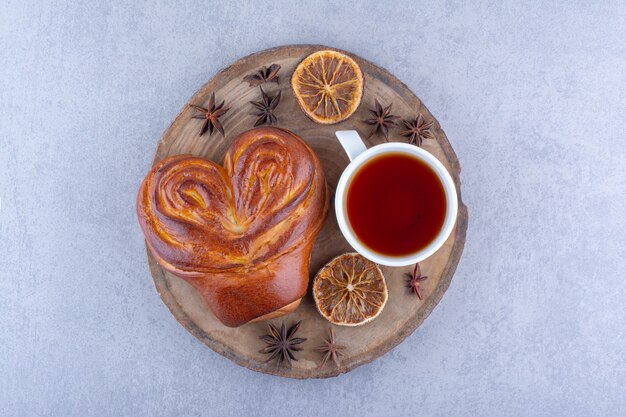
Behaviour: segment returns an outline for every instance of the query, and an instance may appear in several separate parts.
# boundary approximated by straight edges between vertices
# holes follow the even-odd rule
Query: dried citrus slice
[[[388,293],[383,274],[377,265],[356,253],[348,253],[335,258],[321,269],[316,276],[313,286],[313,295],[319,312],[333,324],[348,326],[357,326],[369,322],[380,314],[388,298]]]
[[[300,106],[306,115],[314,121],[323,124],[331,124],[340,122],[353,114],[361,102],[364,84],[362,71],[356,62],[347,55],[331,50],[323,50],[314,53],[305,58],[296,68],[291,81],[294,94]]]

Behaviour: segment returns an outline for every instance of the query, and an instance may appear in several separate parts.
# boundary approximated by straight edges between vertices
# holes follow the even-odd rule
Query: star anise
[[[375,109],[370,109],[371,114],[373,117],[363,121],[366,123],[373,126],[373,127],[368,136],[369,139],[373,135],[380,130],[383,134],[386,140],[388,140],[388,131],[390,127],[397,126],[396,120],[400,117],[391,114],[391,103],[388,107],[383,108],[379,101],[375,98]]]
[[[284,320],[281,325],[280,330],[275,326],[269,322],[269,334],[259,337],[268,344],[265,348],[259,351],[260,353],[269,354],[268,362],[276,359],[278,367],[284,362],[287,362],[290,366],[293,361],[298,361],[295,357],[294,352],[303,350],[301,346],[297,346],[306,341],[306,338],[298,338],[294,337],[295,334],[301,326],[302,321],[299,321],[287,331]]]
[[[250,103],[254,105],[257,110],[253,115],[258,116],[258,118],[254,125],[256,127],[260,125],[265,124],[271,125],[273,123],[277,121],[277,116],[273,113],[280,101],[281,95],[280,91],[276,96],[272,97],[267,94],[260,86],[262,96],[261,100],[257,102],[251,101]]]
[[[412,273],[405,273],[409,277],[407,280],[407,286],[413,294],[414,292],[418,299],[422,301],[423,295],[421,287],[420,282],[428,278],[427,276],[422,276],[420,266],[417,262]]]
[[[329,359],[332,359],[336,366],[339,367],[345,346],[339,345],[336,342],[334,329],[331,327],[329,330],[329,337],[326,339],[324,339],[324,344],[316,349],[317,351],[325,354],[324,358],[319,368],[325,367],[324,366]]]
[[[420,113],[415,119],[411,120],[403,120],[402,123],[405,130],[400,132],[401,135],[409,138],[409,143],[417,146],[421,146],[424,138],[425,139],[429,138],[433,140],[434,136],[430,129],[433,125],[433,121],[426,122]]]
[[[224,100],[217,106],[215,102],[215,95],[213,92],[209,101],[208,109],[195,105],[189,105],[201,113],[193,116],[194,119],[200,119],[204,120],[200,132],[201,137],[208,129],[210,137],[214,130],[218,130],[224,137],[224,130],[219,120],[219,118],[227,112],[230,108],[228,107],[224,108]]]
[[[261,69],[254,73],[246,76],[242,79],[247,82],[248,82],[251,87],[260,85],[267,82],[273,82],[278,84],[279,80],[278,73],[281,67],[281,66],[277,64],[273,64],[268,67],[264,66]]]

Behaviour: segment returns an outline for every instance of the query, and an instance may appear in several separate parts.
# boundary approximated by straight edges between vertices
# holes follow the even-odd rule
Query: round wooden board
[[[334,135],[335,130],[356,129],[364,139],[371,128],[361,121],[369,117],[368,109],[373,107],[375,98],[385,105],[393,102],[393,113],[404,118],[416,117],[420,112],[427,121],[434,120],[433,132],[436,138],[425,140],[422,147],[436,156],[446,167],[454,178],[458,192],[459,212],[455,228],[449,239],[439,251],[421,264],[422,274],[430,277],[423,282],[424,297],[421,301],[406,288],[405,275],[412,267],[399,268],[381,267],[389,288],[389,299],[381,315],[373,321],[360,327],[346,327],[334,326],[339,344],[347,346],[340,368],[330,362],[320,369],[323,356],[314,349],[321,345],[331,325],[317,311],[309,291],[298,309],[289,315],[273,320],[277,325],[284,319],[287,325],[304,320],[298,335],[307,339],[292,366],[277,367],[274,363],[266,363],[266,356],[258,352],[264,345],[259,336],[267,333],[267,323],[251,323],[238,328],[227,328],[215,318],[200,295],[186,282],[162,269],[148,251],[148,260],[157,289],[166,305],[183,326],[212,349],[239,364],[256,371],[293,378],[330,377],[349,371],[386,353],[414,331],[430,313],[442,297],[449,285],[463,250],[469,214],[461,199],[460,164],[441,127],[420,100],[401,82],[385,70],[359,57],[349,53],[359,64],[364,73],[365,85],[363,100],[356,113],[346,121],[333,125],[316,124],[306,117],[300,109],[290,89],[290,78],[297,64],[305,57],[316,50],[333,48],[317,45],[294,45],[269,49],[241,59],[215,76],[194,95],[188,103],[206,107],[212,92],[231,109],[221,120],[225,129],[225,138],[216,132],[199,136],[201,120],[192,119],[193,109],[186,105],[164,134],[157,147],[154,163],[175,154],[193,154],[221,163],[227,149],[238,134],[253,127],[256,117],[251,115],[253,108],[250,102],[260,100],[259,87],[250,87],[243,77],[273,63],[281,65],[279,84],[265,83],[262,88],[273,95],[282,90],[281,101],[276,111],[278,122],[274,125],[293,131],[307,141],[317,154],[323,165],[331,194],[330,201],[334,202],[334,193],[339,177],[349,161]],[[327,221],[315,244],[311,262],[311,278],[325,264],[337,255],[353,251],[343,237],[336,222],[332,202]],[[365,141],[369,147],[385,141],[379,134]],[[406,141],[393,128],[389,140]]]

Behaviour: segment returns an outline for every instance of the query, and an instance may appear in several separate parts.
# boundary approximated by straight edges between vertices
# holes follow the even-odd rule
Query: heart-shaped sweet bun
[[[137,203],[138,218],[150,251],[162,267],[186,280],[200,292],[217,318],[225,325],[235,327],[253,320],[274,317],[295,309],[306,292],[308,284],[310,256],[314,241],[322,226],[328,210],[328,195],[322,167],[314,152],[300,137],[289,131],[276,128],[264,127],[250,130],[239,135],[225,156],[223,167],[211,161],[190,155],[173,156],[156,164],[147,175],[140,188]]]

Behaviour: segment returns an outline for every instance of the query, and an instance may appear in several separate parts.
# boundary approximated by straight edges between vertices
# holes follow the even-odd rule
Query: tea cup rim
[[[458,210],[458,197],[454,181],[445,166],[431,153],[419,147],[399,142],[388,142],[390,143],[379,144],[365,150],[353,159],[343,172],[338,182],[335,194],[335,213],[340,230],[348,242],[355,250],[366,258],[378,264],[395,267],[412,265],[423,261],[431,256],[445,244],[455,226]],[[424,248],[412,254],[401,256],[390,256],[379,253],[369,248],[359,241],[349,223],[346,207],[346,201],[348,186],[355,173],[367,162],[376,157],[388,153],[399,153],[406,154],[416,157],[428,165],[435,173],[443,185],[446,198],[446,212],[441,230],[433,240]]]

